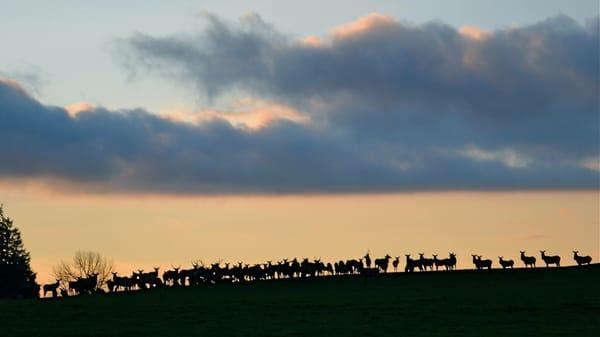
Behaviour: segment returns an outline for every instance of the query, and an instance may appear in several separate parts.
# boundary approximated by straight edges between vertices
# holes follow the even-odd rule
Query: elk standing
[[[547,268],[550,264],[554,264],[558,267],[560,267],[560,256],[556,255],[552,256],[545,255],[545,251],[543,250],[540,251],[542,260],[545,262]]]
[[[434,260],[434,259],[424,257],[424,253],[419,253],[419,259],[420,263],[425,270],[426,271],[429,266],[430,270],[433,270]]]
[[[399,264],[399,256],[396,256],[394,260],[393,259],[392,264],[394,271],[395,272],[397,272],[397,268]]]
[[[44,286],[43,287],[44,297],[45,297],[47,292],[51,292],[52,293],[52,297],[56,297],[57,295],[57,289],[59,288],[60,284],[60,280],[57,279],[55,283],[42,285]]]
[[[525,255],[525,251],[520,251],[521,256],[520,254],[521,259],[525,265],[526,269],[529,265],[532,268],[534,268],[536,264],[536,258],[533,256],[527,256]]]
[[[392,257],[388,254],[386,254],[385,257],[377,259],[375,259],[374,263],[376,267],[380,268],[382,272],[387,272],[389,261],[391,258]]]
[[[573,251],[574,255],[574,259],[579,266],[581,266],[585,264],[591,264],[592,259],[591,256],[580,256],[578,255],[578,251]]]
[[[367,268],[371,268],[371,259],[369,254],[369,250],[365,255],[364,257],[365,261],[365,264]]]
[[[502,256],[499,257],[499,262],[503,269],[509,268],[513,268],[514,264],[514,262],[511,258],[511,260],[504,260]]]

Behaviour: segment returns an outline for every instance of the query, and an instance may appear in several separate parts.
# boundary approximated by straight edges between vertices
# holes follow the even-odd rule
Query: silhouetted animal
[[[91,294],[96,290],[97,286],[97,280],[98,274],[94,273],[86,278],[79,277],[74,281],[68,281],[69,290],[76,294],[81,294],[86,293]]]
[[[107,280],[106,283],[107,287],[109,291],[110,292],[114,292],[115,288],[115,285],[113,281],[111,280]]]
[[[448,258],[441,260],[443,265],[445,266],[447,270],[452,270],[456,268],[457,261],[455,253],[449,253],[449,258]]]
[[[126,277],[122,277],[118,276],[116,272],[112,272],[113,276],[113,279],[108,281],[112,281],[111,282],[112,286],[112,290],[111,290],[111,286],[109,284],[109,290],[113,291],[119,291],[121,288],[126,291],[130,291],[135,285],[136,284],[136,280],[132,278]]]
[[[520,251],[521,256],[520,254],[521,259],[527,268],[529,266],[533,268],[536,266],[536,258],[533,256],[527,256],[525,255],[525,251]]]
[[[411,258],[410,259],[410,254],[405,254],[406,258],[406,261],[405,272],[414,272],[414,268],[417,267],[420,269],[418,270],[422,270],[422,267],[419,261],[420,260],[415,260]]]
[[[424,270],[427,270],[428,267],[431,270],[433,270],[434,260],[430,258],[426,258],[424,257],[424,253],[419,253],[419,260]]]
[[[365,264],[367,268],[371,268],[371,259],[369,253],[369,251],[368,251],[363,258],[365,259]]]
[[[389,261],[391,258],[392,257],[388,254],[386,254],[385,257],[381,258],[375,259],[374,263],[376,267],[380,268],[382,272],[387,272]]]
[[[399,264],[399,256],[396,256],[392,262],[392,267],[393,265],[394,272],[397,272],[397,268]]]
[[[514,262],[511,258],[511,260],[504,260],[502,256],[499,257],[499,262],[503,269],[509,268],[513,268],[514,264]]]
[[[555,255],[553,256],[549,256],[545,255],[545,251],[543,250],[540,251],[542,260],[543,260],[548,268],[550,264],[554,264],[558,267],[560,267],[560,256]]]
[[[165,271],[163,274],[163,280],[164,284],[173,286],[177,286],[180,285],[179,282],[179,273],[180,267],[173,267],[173,269],[171,270]]]
[[[472,255],[474,264],[478,270],[484,269],[486,268],[491,269],[492,263],[492,261],[488,259],[484,260],[482,260],[482,257],[478,255]]]
[[[579,266],[581,266],[585,264],[591,264],[592,259],[591,256],[580,256],[578,255],[578,251],[573,251],[574,255],[574,259]]]
[[[60,280],[57,279],[55,283],[47,284],[43,285],[43,291],[44,295],[43,296],[45,297],[47,292],[51,292],[53,298],[57,296],[57,290],[60,285]]]
[[[444,265],[443,261],[438,259],[437,256],[439,255],[435,254],[432,254],[433,258],[433,261],[436,268],[436,272],[439,268],[439,267],[444,266]]]

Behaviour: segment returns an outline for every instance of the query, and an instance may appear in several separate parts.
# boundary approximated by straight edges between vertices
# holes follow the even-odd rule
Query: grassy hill
[[[299,336],[475,336],[480,337],[505,336],[598,336],[600,332],[600,264],[582,268],[573,268],[522,270],[463,271],[384,275],[366,282],[361,277],[333,277],[310,280],[269,281],[238,285],[226,284],[196,288],[162,289],[127,294],[84,296],[63,299],[0,301],[0,335],[5,336]]]

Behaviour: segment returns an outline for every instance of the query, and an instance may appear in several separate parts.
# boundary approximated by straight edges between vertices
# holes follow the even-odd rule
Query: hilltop
[[[222,284],[192,288],[159,289],[129,293],[86,296],[41,300],[22,300],[0,301],[0,336],[272,336],[546,336],[594,336],[600,330],[600,264],[580,268],[574,267],[479,271],[467,271],[412,273],[392,273],[367,280],[357,276],[326,277],[309,280],[288,280],[264,281],[248,284]]]

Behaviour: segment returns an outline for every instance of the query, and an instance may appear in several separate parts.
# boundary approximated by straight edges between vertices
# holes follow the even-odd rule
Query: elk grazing
[[[56,281],[55,283],[47,284],[43,285],[43,289],[44,297],[46,296],[47,292],[51,292],[52,296],[53,297],[57,297],[57,289],[59,288],[60,284],[60,280],[56,279]]]
[[[376,267],[380,268],[382,272],[387,272],[389,261],[391,258],[392,257],[388,254],[386,254],[385,257],[381,258],[375,259],[374,263]]]
[[[545,255],[545,251],[543,250],[540,251],[542,260],[545,262],[547,268],[549,265],[554,264],[558,267],[560,267],[560,256],[556,255],[552,256]]]
[[[574,255],[574,259],[579,266],[581,266],[585,264],[591,264],[592,259],[591,256],[580,256],[578,255],[578,251],[573,251]]]
[[[514,264],[514,262],[511,258],[511,260],[504,260],[502,256],[499,256],[499,262],[503,269],[509,268],[513,268]]]
[[[392,267],[393,265],[394,272],[397,272],[397,268],[399,264],[399,256],[396,256],[392,262]]]
[[[520,251],[520,257],[523,262],[524,263],[526,268],[530,265],[532,269],[533,268],[536,266],[536,258],[533,256],[527,256],[525,255],[525,251]]]

